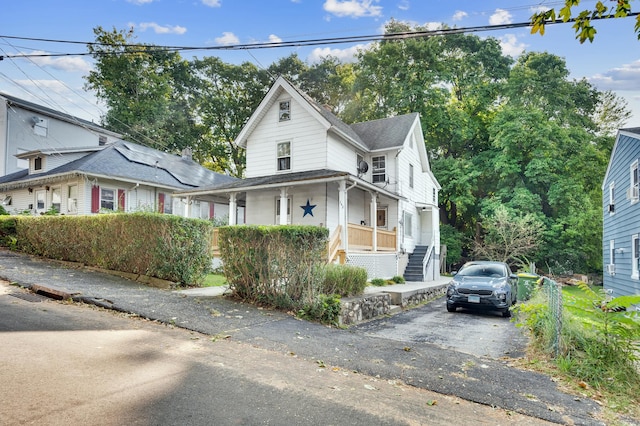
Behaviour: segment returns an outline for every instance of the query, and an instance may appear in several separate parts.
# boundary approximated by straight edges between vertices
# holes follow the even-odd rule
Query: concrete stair
[[[406,267],[403,275],[404,279],[408,282],[420,282],[424,280],[422,263],[424,258],[425,257],[429,247],[427,246],[416,246],[413,253],[410,254],[408,261],[407,267]]]

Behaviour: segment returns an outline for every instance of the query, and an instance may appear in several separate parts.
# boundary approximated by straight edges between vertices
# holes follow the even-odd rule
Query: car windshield
[[[498,278],[506,276],[506,270],[503,266],[499,265],[475,264],[467,265],[462,268],[457,275],[461,276],[474,277],[487,277]]]

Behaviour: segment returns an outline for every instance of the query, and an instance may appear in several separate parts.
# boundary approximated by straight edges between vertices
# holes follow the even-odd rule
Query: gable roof
[[[615,139],[614,145],[611,151],[610,157],[605,174],[603,179],[602,186],[603,194],[605,189],[605,183],[607,182],[609,175],[614,159],[615,154],[617,150],[621,135],[627,136],[636,139],[640,140],[640,127],[635,127],[633,128],[625,128],[619,129]]]
[[[117,141],[83,157],[42,173],[29,175],[28,170],[22,170],[6,176],[0,177],[0,190],[6,190],[23,187],[30,185],[36,185],[40,182],[51,181],[63,175],[83,175],[148,184],[154,186],[165,187],[173,189],[186,189],[206,185],[227,183],[238,179],[220,174],[207,169],[192,160],[126,141]]]
[[[341,120],[326,108],[311,98],[304,92],[296,87],[283,77],[279,77],[265,96],[237,137],[235,143],[240,146],[246,148],[247,140],[267,111],[276,101],[283,92],[287,92],[327,129],[351,144],[364,151],[372,151],[402,147],[406,137],[417,118],[419,113],[413,113],[387,118],[348,125]]]
[[[110,131],[90,121],[68,114],[31,102],[9,95],[5,93],[0,93],[0,98],[4,98],[9,105],[15,105],[21,108],[52,117],[72,124],[79,125],[82,127],[94,129],[106,134],[109,134],[115,137],[120,137],[120,134]]]

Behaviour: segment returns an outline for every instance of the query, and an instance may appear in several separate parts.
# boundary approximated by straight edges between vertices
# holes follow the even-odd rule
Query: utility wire
[[[289,41],[267,42],[213,46],[165,46],[137,44],[122,44],[115,47],[131,48],[135,49],[121,52],[96,51],[92,52],[24,54],[0,56],[0,61],[4,58],[57,57],[72,56],[90,56],[120,54],[147,53],[151,51],[209,51],[232,50],[250,50],[323,45],[380,41],[389,41],[469,33],[504,30],[531,27],[531,21],[515,23],[454,28],[444,28],[435,30],[413,31],[398,33],[327,38],[310,39]],[[71,44],[81,44],[92,46],[113,47],[114,45],[92,42],[88,42],[9,36],[0,35],[0,38]],[[577,21],[573,19],[565,20],[558,19],[545,22],[546,26],[571,23]],[[613,15],[599,17],[593,17],[591,21],[613,18]],[[638,16],[640,12],[630,13],[627,17]]]

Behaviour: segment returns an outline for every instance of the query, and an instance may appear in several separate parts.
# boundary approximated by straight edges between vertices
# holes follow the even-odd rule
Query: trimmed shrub
[[[14,220],[18,249],[39,256],[60,260],[72,261],[107,269],[146,275],[168,280],[183,284],[196,284],[202,281],[211,268],[211,246],[213,227],[209,221],[152,213],[133,213],[84,216],[41,216],[37,217],[11,216],[8,221]],[[3,227],[11,230],[11,222],[3,222]]]
[[[329,231],[325,228],[312,226],[273,226],[237,225],[219,228],[219,245],[226,278],[235,294],[248,301],[264,303],[279,308],[293,309],[297,310],[306,304],[312,304],[320,288],[320,280],[315,272],[318,265],[324,262],[323,256]]]

